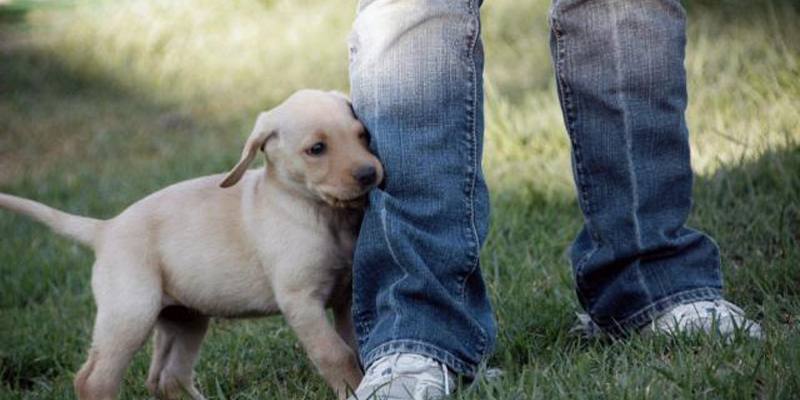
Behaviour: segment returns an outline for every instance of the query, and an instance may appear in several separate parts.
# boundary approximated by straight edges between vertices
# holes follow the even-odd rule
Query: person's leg
[[[371,135],[371,146],[383,163],[386,176],[381,187],[371,192],[354,259],[354,282],[353,312],[362,361],[367,368],[380,359],[399,353],[419,354],[444,364],[454,373],[470,375],[493,348],[496,334],[495,322],[479,267],[479,252],[487,232],[489,212],[488,195],[481,169],[483,125],[482,62],[478,0],[448,0],[362,1],[350,40],[350,62],[351,94],[354,110]]]
[[[568,133],[572,143],[573,167],[579,203],[585,219],[584,227],[573,244],[571,255],[580,302],[591,318],[602,330],[614,334],[622,334],[639,328],[678,305],[721,299],[722,282],[718,247],[708,236],[684,226],[691,208],[692,175],[687,129],[684,114],[687,102],[686,79],[684,67],[685,13],[679,0],[555,0],[551,13],[551,44],[560,100]]]

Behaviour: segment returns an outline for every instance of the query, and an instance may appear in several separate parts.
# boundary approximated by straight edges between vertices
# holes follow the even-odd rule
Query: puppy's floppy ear
[[[240,160],[237,164],[228,174],[219,187],[226,188],[235,185],[241,178],[247,170],[250,164],[256,156],[259,150],[264,150],[266,142],[277,135],[277,127],[274,122],[275,118],[272,111],[268,112],[262,112],[257,119],[256,123],[250,135],[245,144]]]

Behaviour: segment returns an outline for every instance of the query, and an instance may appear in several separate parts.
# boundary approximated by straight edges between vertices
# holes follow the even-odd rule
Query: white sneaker
[[[399,353],[380,358],[367,369],[365,376],[353,395],[347,400],[437,400],[449,395],[454,387],[455,375],[447,369],[445,365],[425,356],[409,353]]]
[[[759,340],[764,337],[761,326],[757,323],[745,318],[743,310],[735,305],[723,299],[712,301],[700,301],[676,306],[640,330],[645,334],[675,334],[703,332],[710,333],[716,333],[729,340],[737,331]]]

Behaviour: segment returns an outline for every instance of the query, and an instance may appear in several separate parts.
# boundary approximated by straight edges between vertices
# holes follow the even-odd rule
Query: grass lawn
[[[696,179],[692,226],[713,234],[722,250],[727,296],[763,324],[768,337],[764,342],[739,341],[727,346],[712,338],[634,338],[616,342],[582,339],[568,334],[578,308],[565,251],[582,223],[570,175],[569,148],[557,103],[547,45],[547,0],[490,0],[482,7],[486,48],[487,119],[485,167],[493,198],[493,226],[483,254],[483,265],[500,326],[499,347],[488,365],[506,370],[501,379],[472,386],[455,397],[466,399],[631,398],[791,399],[800,397],[800,23],[800,4],[792,0],[707,0],[690,2],[687,58],[690,98],[688,114]],[[313,87],[347,90],[346,36],[354,15],[355,0],[172,0],[0,1],[0,191],[30,197],[75,213],[109,218],[148,193],[178,180],[227,170],[238,158],[241,144],[258,111],[270,107],[298,88]],[[92,253],[23,218],[2,212],[0,216],[0,399],[73,399],[71,380],[86,356],[94,311],[89,282]],[[197,382],[209,399],[320,399],[332,397],[281,318],[213,322],[197,370]],[[124,382],[123,399],[147,398],[144,382],[149,358],[149,346],[134,359]]]

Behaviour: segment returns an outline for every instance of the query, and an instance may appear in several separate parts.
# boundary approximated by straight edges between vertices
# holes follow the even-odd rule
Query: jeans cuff
[[[393,340],[383,344],[370,351],[362,357],[362,362],[366,369],[380,358],[390,355],[400,353],[411,353],[431,358],[447,366],[453,372],[458,375],[469,377],[473,377],[477,370],[477,365],[465,361],[447,351],[429,343],[411,339],[401,339],[399,340]]]
[[[700,301],[708,301],[722,298],[722,293],[720,288],[704,287],[678,292],[660,299],[627,317],[620,320],[615,320],[606,326],[598,324],[600,329],[614,336],[621,336],[636,331],[645,325],[656,319],[674,307],[680,305]]]

